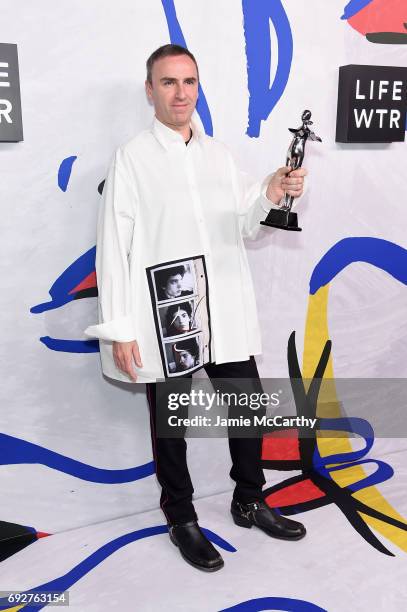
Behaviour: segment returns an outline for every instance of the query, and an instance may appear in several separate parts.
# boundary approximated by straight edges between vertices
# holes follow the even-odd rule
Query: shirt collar
[[[155,115],[151,127],[152,132],[157,139],[164,148],[167,149],[174,144],[179,143],[184,144],[185,141],[180,133],[167,126],[157,119]],[[190,126],[192,131],[192,135],[193,139],[197,139],[201,137],[202,133],[197,126],[195,122],[191,119]]]

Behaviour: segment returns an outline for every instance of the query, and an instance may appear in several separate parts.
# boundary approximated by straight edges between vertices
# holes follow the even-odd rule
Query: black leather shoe
[[[183,559],[196,568],[205,571],[212,572],[221,569],[224,565],[223,559],[216,549],[203,533],[196,520],[187,523],[168,525],[170,538],[174,545],[179,547]]]
[[[279,514],[272,509],[262,500],[246,504],[240,503],[236,500],[232,500],[231,511],[235,524],[243,527],[250,528],[254,525],[258,527],[270,536],[273,537],[286,540],[298,540],[303,538],[306,533],[305,527],[300,523],[279,515]]]

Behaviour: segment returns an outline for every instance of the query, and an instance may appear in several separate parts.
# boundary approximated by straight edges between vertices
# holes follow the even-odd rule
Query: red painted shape
[[[266,502],[269,506],[274,508],[295,505],[320,498],[325,496],[325,493],[318,488],[310,479],[307,479],[302,481],[289,485],[273,493],[266,497]]]
[[[93,271],[86,277],[81,281],[78,285],[67,293],[72,294],[85,289],[96,287],[97,284],[96,279],[96,273],[97,272]]]
[[[41,532],[37,532],[36,535],[37,535],[37,539],[44,537],[46,537],[52,535],[51,533]]]
[[[370,4],[348,19],[348,23],[357,31],[362,34],[381,32],[392,32],[407,33],[407,31],[403,24],[407,21],[407,9],[406,0],[374,0]]]
[[[300,459],[300,455],[297,429],[289,429],[267,434],[263,437],[262,450],[262,460],[278,460],[280,461],[285,460],[289,461]]]

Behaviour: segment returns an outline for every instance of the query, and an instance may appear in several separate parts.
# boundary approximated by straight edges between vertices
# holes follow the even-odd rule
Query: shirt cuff
[[[267,198],[266,194],[269,183],[275,173],[272,173],[266,177],[262,183],[260,199],[259,203],[264,212],[268,213],[272,209],[276,209],[276,210],[280,209],[279,204],[276,204]]]
[[[260,204],[263,210],[268,213],[271,209],[277,210],[281,209],[281,203],[283,199],[277,204],[274,203],[266,197],[267,188],[270,181],[274,174],[274,172],[265,178],[262,184],[260,200]],[[295,208],[296,205],[299,198],[294,198],[293,204],[291,210]],[[306,182],[304,179],[304,184],[303,195],[306,190]]]
[[[134,324],[133,318],[130,314],[101,324],[89,326],[84,330],[84,334],[90,337],[95,337],[104,340],[120,342],[128,342],[136,340],[137,336]]]

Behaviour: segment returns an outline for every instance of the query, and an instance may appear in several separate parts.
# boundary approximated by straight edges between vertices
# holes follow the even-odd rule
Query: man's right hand
[[[141,360],[138,343],[134,340],[129,342],[113,342],[113,356],[116,367],[120,370],[128,375],[135,383],[137,379],[137,375],[134,368],[133,359],[138,368],[143,367]]]

